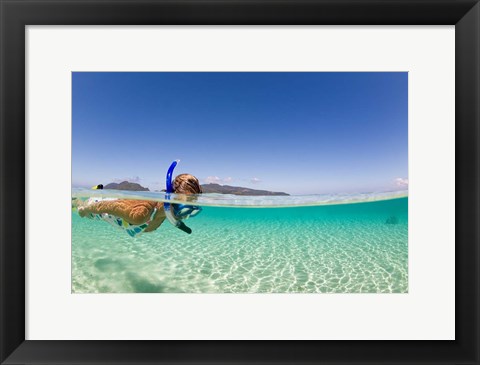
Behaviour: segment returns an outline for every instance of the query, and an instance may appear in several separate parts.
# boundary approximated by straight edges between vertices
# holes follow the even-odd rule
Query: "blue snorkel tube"
[[[164,207],[165,213],[168,220],[172,225],[188,234],[191,234],[192,230],[187,226],[180,220],[175,217],[174,210],[170,203],[165,202]],[[170,166],[167,172],[166,179],[166,199],[170,199],[170,193],[173,193],[174,191],[172,184],[172,175],[175,168],[179,160],[175,160]]]

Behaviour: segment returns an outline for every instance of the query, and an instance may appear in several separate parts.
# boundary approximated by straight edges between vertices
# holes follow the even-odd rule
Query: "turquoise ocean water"
[[[197,216],[185,221],[194,232],[189,235],[175,228],[167,220],[155,231],[132,238],[123,231],[105,222],[82,218],[72,209],[72,293],[79,293],[352,293],[408,293],[408,199],[405,193],[393,194],[372,194],[351,196],[261,197],[244,197],[204,195],[194,204],[202,205],[203,211]],[[104,191],[96,195],[120,197],[158,199],[154,193],[121,193]],[[80,190],[73,193],[74,198],[82,199],[91,196],[90,192]]]

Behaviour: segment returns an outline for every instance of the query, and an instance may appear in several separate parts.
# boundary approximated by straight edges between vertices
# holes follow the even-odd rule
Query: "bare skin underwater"
[[[104,200],[84,205],[78,204],[78,214],[82,217],[88,217],[92,214],[106,214],[120,218],[132,225],[140,225],[148,223],[148,227],[144,228],[143,232],[151,232],[157,229],[162,224],[166,217],[166,214],[163,202],[159,202],[144,200],[114,199],[116,200]],[[198,180],[195,176],[188,174],[181,174],[176,177],[173,183],[174,193],[187,195],[194,194],[200,194],[202,191]]]

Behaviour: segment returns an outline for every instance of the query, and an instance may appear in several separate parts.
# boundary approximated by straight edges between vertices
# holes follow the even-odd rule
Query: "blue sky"
[[[73,105],[72,116],[72,172],[73,186],[89,187],[95,184],[127,180],[137,182],[153,190],[164,189],[166,171],[172,160],[181,159],[174,174],[187,172],[197,176],[202,183],[210,182],[297,194],[382,191],[404,189],[408,184],[408,73],[202,73],[106,73],[74,72],[72,76]]]

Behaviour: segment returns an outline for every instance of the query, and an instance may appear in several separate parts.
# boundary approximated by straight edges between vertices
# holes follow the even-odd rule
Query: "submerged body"
[[[77,200],[76,205],[78,209],[79,216],[99,220],[105,221],[117,227],[123,228],[132,238],[140,234],[154,231],[161,225],[166,217],[176,227],[187,233],[191,233],[191,230],[181,221],[197,214],[201,210],[197,207],[146,200],[116,199],[108,198],[92,198],[83,203]],[[175,161],[170,167],[167,174],[167,192],[187,195],[203,193],[202,192],[198,179],[192,175],[188,174],[182,174],[177,176],[172,185],[172,180],[171,176],[178,161]],[[96,188],[103,189],[103,185],[99,184]]]
[[[137,200],[92,198],[87,201],[85,206],[78,208],[80,217],[86,217],[91,219],[102,220],[107,222],[116,227],[122,228],[132,237],[156,230],[162,224],[166,217],[163,207],[163,203],[159,202]]]

